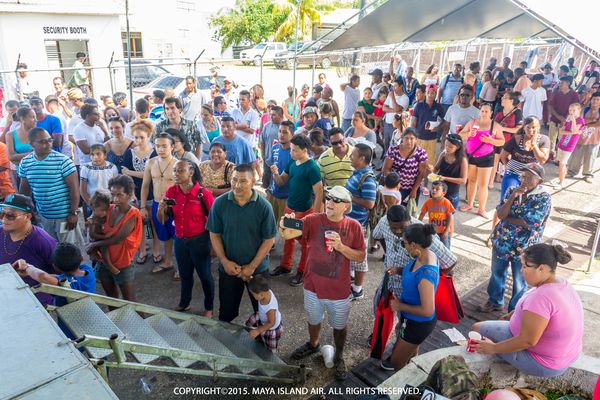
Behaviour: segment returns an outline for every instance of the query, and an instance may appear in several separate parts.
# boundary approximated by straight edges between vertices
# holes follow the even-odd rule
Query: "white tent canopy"
[[[573,37],[593,50],[600,51],[600,36],[594,32],[594,20],[586,22],[582,20],[597,7],[592,0],[580,0],[567,4],[554,0],[522,0],[520,4],[527,9],[522,8],[512,0],[389,0],[383,4],[321,50],[327,51],[374,46],[405,42],[423,42],[465,40],[473,38],[504,39]]]

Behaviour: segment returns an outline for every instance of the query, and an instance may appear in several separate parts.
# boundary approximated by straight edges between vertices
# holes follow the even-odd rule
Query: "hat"
[[[68,90],[67,94],[69,98],[78,99],[83,99],[84,97],[84,95],[80,88],[72,88]]]
[[[233,83],[233,82],[230,78],[226,77],[224,77],[223,80],[223,82],[228,82]]]
[[[98,105],[98,104],[97,100],[91,97],[84,99],[84,104]]]
[[[378,69],[375,69],[368,74],[370,75],[377,75],[381,76],[383,75],[382,70],[377,68]]]
[[[332,196],[340,199],[351,206],[343,214],[348,214],[352,212],[352,196],[350,192],[346,188],[342,186],[330,186],[325,188],[325,192],[330,194]]]
[[[34,96],[30,97],[29,101],[30,103],[33,102],[38,102],[43,104],[43,103],[42,99],[38,96]]]
[[[24,211],[28,213],[34,213],[34,206],[32,201],[30,197],[18,194],[11,194],[7,196],[2,204],[0,204],[0,207],[9,207],[17,209]]]
[[[310,113],[314,113],[318,115],[318,111],[316,107],[310,106],[305,106],[302,113],[302,116],[304,116]]]
[[[428,84],[426,87],[426,91],[430,89],[434,89],[437,93],[438,88],[439,87],[435,84]]]
[[[530,163],[521,168],[520,172],[526,171],[527,170],[535,174],[540,177],[540,179],[544,180],[545,172],[544,167],[537,163]]]
[[[321,93],[323,91],[323,87],[317,84],[316,84],[313,89],[316,93]]]

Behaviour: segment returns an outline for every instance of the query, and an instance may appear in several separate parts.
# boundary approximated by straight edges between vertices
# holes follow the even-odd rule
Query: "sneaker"
[[[559,191],[557,190],[562,190],[566,188],[566,186],[560,185],[558,182],[553,188],[553,189]]]
[[[356,292],[352,287],[351,290],[350,300],[359,300],[363,298],[364,298],[364,289],[362,289],[358,292]]]
[[[553,185],[555,185],[559,183],[559,178],[555,178],[553,179],[549,182],[549,183]]]
[[[380,367],[385,370],[390,371],[394,371],[394,368],[391,362],[391,356],[381,361]]]
[[[422,194],[425,196],[429,196],[430,194],[429,190],[427,189],[429,188],[423,187],[422,190]]]
[[[279,266],[269,273],[270,277],[276,278],[281,276],[288,275],[292,273],[292,271],[284,268],[281,266]]]
[[[368,338],[367,341],[369,349],[370,348],[372,347],[372,338],[373,334],[371,333]]]
[[[335,372],[334,376],[336,380],[341,381],[345,380],[347,376],[347,369],[345,365],[344,359],[341,357],[337,357],[339,358],[334,359],[334,364]]]
[[[303,283],[303,272],[299,272],[299,270],[296,275],[292,280],[290,283],[291,286],[301,286]]]
[[[495,306],[491,303],[489,301],[484,304],[485,305],[479,306],[479,311],[485,313],[496,311],[502,311],[504,308],[504,306]]]
[[[299,360],[315,353],[319,352],[321,348],[321,344],[319,342],[316,346],[312,346],[309,342],[306,342],[306,343],[298,348],[293,352],[291,357],[296,360]]]

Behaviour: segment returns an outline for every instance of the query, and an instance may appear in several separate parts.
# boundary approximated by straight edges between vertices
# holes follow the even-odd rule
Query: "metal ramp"
[[[58,316],[78,339],[74,343],[76,348],[83,348],[89,353],[91,363],[103,365],[99,373],[106,379],[105,368],[110,367],[149,370],[209,376],[215,378],[222,377],[290,383],[305,383],[307,369],[303,366],[288,365],[257,341],[248,337],[248,327],[146,305],[78,291],[59,286],[41,284],[30,289],[33,293],[42,292],[66,297],[69,303],[62,307],[48,307],[49,311],[55,311]],[[98,305],[105,305],[117,308],[105,314]]]

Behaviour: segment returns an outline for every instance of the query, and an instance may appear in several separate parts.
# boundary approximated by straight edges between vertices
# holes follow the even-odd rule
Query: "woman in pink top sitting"
[[[531,289],[524,294],[517,304],[515,310],[496,321],[477,322],[471,329],[480,333],[485,338],[474,346],[476,352],[483,354],[496,354],[524,373],[541,377],[554,377],[563,374],[582,352],[582,339],[584,331],[583,308],[579,295],[567,280],[555,274],[558,263],[566,264],[572,260],[571,256],[561,245],[537,244],[524,250],[521,256],[523,276]]]
[[[465,125],[459,133],[463,140],[466,140],[466,150],[468,161],[467,204],[459,210],[464,211],[472,210],[478,188],[479,190],[479,207],[478,214],[489,220],[489,217],[485,210],[488,194],[488,183],[493,168],[495,151],[493,146],[503,146],[505,142],[501,127],[492,120],[493,109],[491,104],[487,103],[483,103],[480,107],[480,117],[470,121]]]

